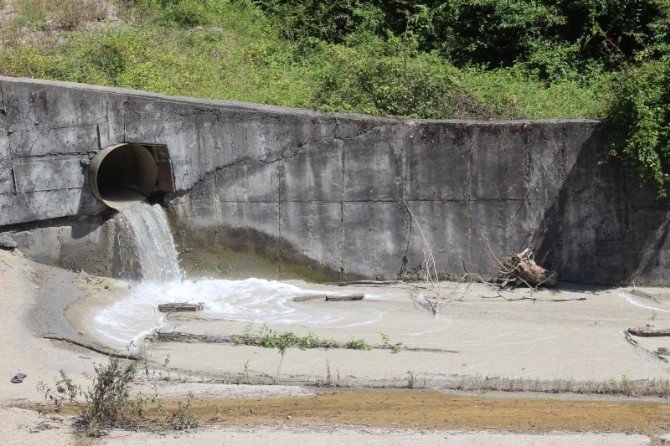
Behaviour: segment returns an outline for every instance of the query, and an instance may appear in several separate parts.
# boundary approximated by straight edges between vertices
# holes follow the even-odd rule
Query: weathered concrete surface
[[[226,248],[241,230],[259,237],[248,237],[238,248],[265,253],[278,263],[298,261],[329,275],[391,278],[419,276],[426,242],[433,248],[439,271],[446,277],[469,273],[491,274],[496,268],[495,258],[531,245],[545,265],[558,269],[561,280],[581,282],[669,284],[667,233],[669,204],[656,199],[654,190],[643,190],[617,166],[598,163],[605,139],[598,122],[586,120],[489,122],[405,120],[322,113],[240,103],[177,98],[119,89],[0,77],[0,229],[11,230],[45,220],[106,213],[106,209],[90,194],[84,174],[89,157],[110,144],[125,142],[166,145],[172,161],[176,193],[167,197],[181,248],[192,250]],[[102,251],[99,258],[111,258],[112,253]]]
[[[81,216],[77,218],[66,218],[16,226],[12,227],[11,236],[16,242],[22,253],[29,258],[43,263],[79,272],[84,271],[90,274],[109,277],[135,278],[139,276],[137,263],[136,245],[129,235],[121,227],[123,222],[118,218],[110,218],[102,214],[101,216]]]

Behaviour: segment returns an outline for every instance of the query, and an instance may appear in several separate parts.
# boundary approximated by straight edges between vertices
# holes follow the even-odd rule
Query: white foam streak
[[[630,292],[625,291],[620,294],[621,298],[622,297],[629,303],[635,306],[657,312],[670,313],[670,309],[666,308],[661,308],[658,306],[653,306],[638,299]]]
[[[325,326],[341,323],[347,326],[365,325],[379,320],[382,316],[380,311],[369,309],[363,314],[357,314],[352,318],[347,309],[334,306],[322,308],[297,304],[292,300],[297,296],[322,293],[282,282],[261,279],[233,280],[211,280],[183,281],[176,250],[165,212],[160,205],[151,206],[146,203],[139,203],[120,212],[136,246],[143,283],[136,284],[128,296],[99,311],[95,318],[95,327],[110,346],[135,350],[140,340],[158,328],[165,328],[168,319],[157,310],[159,304],[183,302],[203,304],[204,310],[197,316],[211,320],[220,319],[258,324],[273,324]],[[126,259],[130,268],[130,259]]]
[[[166,318],[156,309],[160,304],[177,302],[202,303],[205,309],[198,316],[211,320],[220,319],[257,324],[279,324],[286,325],[299,324],[309,326],[332,326],[341,323],[352,326],[371,323],[380,319],[382,314],[378,311],[369,310],[352,321],[350,312],[344,307],[331,306],[327,309],[314,308],[308,312],[305,305],[293,301],[294,297],[323,293],[278,281],[252,278],[244,280],[206,280],[160,283],[145,282],[135,286],[128,296],[101,310],[95,318],[95,325],[99,333],[116,348],[123,348],[133,341],[136,343],[153,330],[166,327]]]

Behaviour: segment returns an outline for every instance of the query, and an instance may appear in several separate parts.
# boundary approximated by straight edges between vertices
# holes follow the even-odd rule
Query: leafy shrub
[[[449,2],[441,2],[432,6],[429,14],[419,14],[428,22],[421,27],[429,32],[421,34],[422,48],[429,49],[436,48],[453,60],[456,65],[484,65],[492,67],[509,66],[518,60],[525,58],[539,41],[552,34],[554,28],[563,23],[564,19],[555,8],[542,2],[523,0],[500,1],[496,0],[481,0],[477,1],[457,0]]]
[[[344,344],[344,348],[348,349],[357,350],[372,350],[373,347],[363,339],[361,338],[357,338],[359,339],[353,339],[349,341]]]
[[[63,403],[73,404],[78,415],[77,424],[88,436],[99,436],[106,430],[113,427],[126,426],[132,423],[142,412],[143,403],[141,399],[135,400],[130,397],[129,387],[135,376],[135,363],[129,363],[124,366],[115,358],[111,358],[106,366],[95,366],[95,374],[91,387],[84,389],[77,385],[62,370],[54,390],[43,385],[38,387],[45,392],[45,397],[55,403],[57,408],[61,407]]]
[[[122,0],[137,7],[146,14],[152,15],[160,23],[167,25],[176,25],[182,27],[190,27],[208,25],[218,22],[218,17],[228,2],[224,0]]]
[[[459,85],[457,71],[435,53],[420,53],[413,42],[393,37],[386,43],[378,39],[353,49],[340,46],[330,48],[322,54],[324,67],[319,76],[314,98],[315,105],[325,110],[355,111],[372,114],[397,115],[428,118],[477,116],[488,118],[491,114]]]
[[[663,45],[667,45],[670,39],[668,16],[670,5],[666,0],[611,0],[607,1],[595,0],[551,0],[566,18],[557,35],[562,39],[579,45],[581,57],[586,60],[591,59],[605,63],[611,68],[618,68],[622,62],[631,62],[639,59],[641,53],[655,58]]]
[[[119,78],[126,69],[126,62],[123,47],[117,44],[114,41],[102,42],[98,47],[93,47],[88,54],[89,60],[101,71],[111,84],[116,84]]]
[[[615,84],[616,100],[613,104],[607,117],[607,123],[614,136],[609,155],[622,160],[629,170],[635,173],[645,182],[652,182],[656,184],[659,196],[666,196],[668,183],[670,176],[670,57],[666,57],[658,61],[646,63],[638,68],[630,68],[623,71]]]
[[[581,61],[596,61],[615,69],[621,62],[638,60],[641,53],[655,57],[670,44],[670,34],[667,16],[670,5],[666,0],[545,0],[541,1],[527,0],[452,0],[447,2],[434,0],[334,0],[327,2],[312,0],[253,0],[257,5],[275,20],[284,36],[295,40],[310,37],[337,43],[346,41],[348,36],[356,33],[400,36],[410,32],[416,37],[422,51],[438,50],[457,66],[507,67],[527,60],[541,48],[554,48],[553,58],[566,48]]]
[[[275,19],[278,24],[278,29],[283,36],[292,40],[298,40],[310,37],[315,37],[333,43],[342,42],[346,36],[356,31],[370,31],[377,32],[381,31],[384,17],[381,9],[371,2],[362,0],[339,0],[326,2],[318,0],[254,0],[254,2]]]
[[[168,4],[163,6],[165,9],[162,15],[166,21],[173,22],[181,26],[192,26],[205,25],[210,23],[210,17],[203,1],[195,0],[179,0],[177,1],[172,1]]]

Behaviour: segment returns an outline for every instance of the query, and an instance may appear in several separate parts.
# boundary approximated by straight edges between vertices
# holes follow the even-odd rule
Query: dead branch
[[[663,337],[670,336],[670,329],[666,328],[664,329],[656,329],[649,327],[643,327],[639,328],[630,328],[626,331],[632,335],[642,337]]]
[[[439,281],[439,277],[437,269],[437,263],[434,256],[433,251],[418,220],[407,203],[403,202],[405,208],[413,221],[416,225],[422,240],[423,246],[422,250],[424,259],[422,265],[424,273],[424,281],[430,293],[423,293],[415,288],[413,295],[415,303],[428,310],[436,317],[438,313],[440,303],[446,298],[443,296]]]
[[[94,352],[112,357],[123,359],[134,360],[139,360],[138,355],[132,354],[126,354],[113,352],[103,348],[100,348],[88,343],[78,341],[60,336],[47,334],[48,335],[41,336],[45,339],[64,342],[73,345],[78,346],[90,350]]]
[[[400,284],[404,284],[404,282],[400,280],[355,280],[351,281],[341,281],[336,283],[336,285],[341,286],[359,285],[378,286],[382,286]]]
[[[510,255],[501,262],[496,279],[500,283],[501,288],[525,286],[535,291],[539,286],[555,286],[557,282],[557,275],[555,271],[548,270],[536,263],[534,259],[534,255],[530,248],[527,248],[520,253]]]
[[[329,295],[325,296],[325,300],[328,301],[336,302],[345,301],[359,301],[363,299],[364,299],[364,294],[354,294],[350,295],[346,295],[342,296],[336,295]]]
[[[359,301],[364,299],[365,295],[363,294],[337,295],[327,294],[316,294],[312,295],[298,296],[292,299],[295,302],[304,302],[316,300],[329,301],[333,302],[340,301]]]
[[[184,312],[194,312],[203,310],[204,306],[202,303],[193,304],[193,303],[178,302],[178,303],[159,304],[158,307],[159,312],[165,313]]]

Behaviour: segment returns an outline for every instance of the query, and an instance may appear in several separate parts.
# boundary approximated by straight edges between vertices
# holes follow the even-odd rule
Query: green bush
[[[486,104],[494,115],[506,118],[530,119],[565,118],[600,118],[604,116],[612,99],[612,74],[594,72],[586,79],[557,79],[551,82],[536,78],[533,74],[528,72],[524,66],[518,65],[514,67],[491,70],[482,70],[478,68],[461,69],[461,82],[465,89],[471,93],[479,103]]]
[[[387,43],[379,39],[373,39],[364,46],[353,48],[334,46],[327,48],[321,55],[318,64],[324,67],[319,74],[313,101],[315,106],[330,111],[354,111],[382,115],[399,115],[420,118],[463,117],[489,117],[491,113],[458,84],[458,71],[435,53],[424,53],[418,51],[415,43],[392,37]]]
[[[616,100],[610,110],[606,121],[614,136],[610,149],[609,155],[622,161],[630,171],[635,173],[645,182],[652,182],[657,186],[659,196],[666,196],[668,183],[670,176],[670,56],[657,61],[646,63],[638,68],[630,68],[623,71],[614,84]]]
[[[174,25],[182,27],[188,27],[210,25],[218,22],[223,10],[228,2],[225,0],[123,0],[137,7],[146,14],[152,16],[160,23],[167,25]]]
[[[61,371],[55,387],[51,388],[42,383],[38,384],[38,390],[43,391],[46,399],[54,403],[56,411],[60,411],[64,404],[72,404],[77,414],[76,427],[88,435],[96,437],[103,435],[108,429],[115,427],[135,427],[138,419],[141,418],[144,402],[141,398],[130,398],[130,387],[134,379],[136,370],[134,363],[121,364],[117,358],[110,358],[107,365],[98,365],[94,367],[95,372],[90,387],[84,389],[73,381],[65,372]]]
[[[119,86],[171,94],[384,115],[398,115],[416,118],[606,118],[615,138],[608,152],[646,180],[655,182],[663,195],[668,182],[668,59],[670,55],[670,1],[666,0],[448,0],[333,0],[327,3],[313,0],[117,0],[119,23],[88,25],[105,18],[95,0],[86,0],[84,9],[76,0],[23,0],[16,20],[0,29],[1,74]]]
[[[344,42],[350,34],[362,33],[385,37],[389,34],[400,36],[410,32],[416,37],[422,51],[438,50],[457,66],[482,65],[493,68],[513,65],[527,60],[541,48],[555,48],[553,58],[563,49],[569,48],[573,63],[575,55],[581,62],[595,61],[616,69],[623,61],[635,61],[642,52],[656,54],[670,43],[667,15],[669,6],[668,0],[539,0],[452,0],[448,1],[428,0],[335,0],[327,2],[312,0],[253,0],[259,7],[275,20],[284,36],[295,40],[310,37],[337,43]]]
[[[163,6],[165,8],[162,14],[164,20],[186,27],[211,24],[211,17],[206,7],[205,2],[197,0],[174,0]]]
[[[341,42],[351,33],[365,31],[380,32],[382,28],[384,15],[381,9],[373,2],[362,0],[339,0],[326,2],[318,0],[253,0],[257,5],[271,16],[277,22],[279,30],[283,37],[293,40],[298,40],[310,37],[318,38],[332,43]]]

